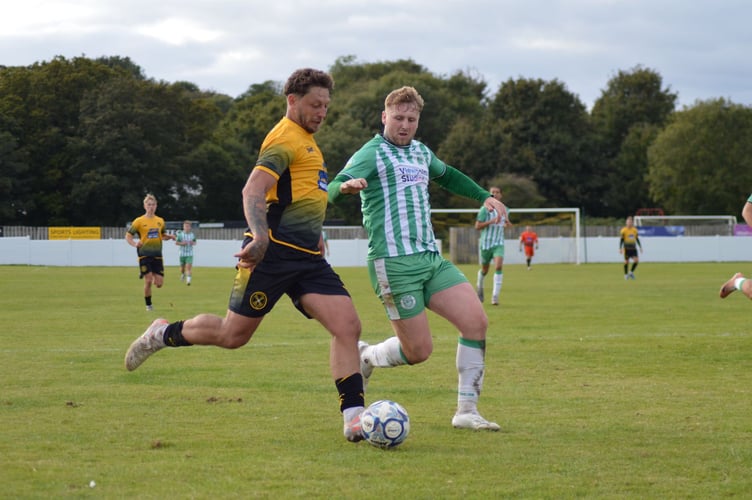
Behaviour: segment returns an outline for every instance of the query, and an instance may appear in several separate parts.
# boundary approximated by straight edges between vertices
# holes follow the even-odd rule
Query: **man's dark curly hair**
[[[309,91],[311,87],[320,87],[328,89],[331,93],[334,87],[334,82],[331,76],[326,72],[310,68],[305,68],[297,70],[291,74],[284,86],[284,96],[292,94],[301,95],[306,95]]]

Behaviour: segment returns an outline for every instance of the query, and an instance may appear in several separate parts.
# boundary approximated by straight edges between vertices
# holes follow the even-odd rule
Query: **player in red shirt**
[[[522,251],[524,247],[526,257],[527,269],[531,270],[531,262],[535,252],[538,248],[538,238],[536,233],[532,230],[531,226],[528,225],[520,236],[519,246],[519,250]]]

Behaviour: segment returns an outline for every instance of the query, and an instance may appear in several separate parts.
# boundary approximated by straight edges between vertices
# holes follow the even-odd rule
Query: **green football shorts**
[[[369,274],[374,291],[381,299],[390,320],[407,319],[418,315],[424,310],[433,294],[451,287],[468,281],[464,274],[451,262],[443,258],[440,254],[432,252],[425,252],[406,256],[375,259],[368,262]]]
[[[505,245],[498,245],[491,248],[484,250],[479,250],[479,260],[481,265],[485,265],[490,263],[495,257],[499,257],[503,259],[505,254]]]

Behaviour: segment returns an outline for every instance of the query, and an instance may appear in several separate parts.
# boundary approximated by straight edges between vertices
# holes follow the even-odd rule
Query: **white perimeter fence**
[[[135,266],[137,261],[136,251],[122,239],[90,240],[34,240],[28,237],[2,237],[0,241],[0,265],[79,266]],[[639,259],[644,262],[721,262],[752,261],[752,237],[736,236],[694,236],[690,237],[640,237],[644,250]],[[194,265],[198,267],[234,267],[236,259],[232,256],[239,250],[240,240],[200,240],[195,249]],[[618,253],[619,237],[587,237],[580,240],[579,257],[581,263],[606,263],[621,262],[624,258]],[[330,255],[327,260],[335,267],[356,267],[366,265],[367,239],[349,239],[345,240],[329,240]],[[552,238],[541,238],[534,259],[535,264],[576,262],[576,246],[573,238],[556,237]],[[507,239],[506,243],[505,264],[521,264],[525,262],[524,253],[519,251],[519,241]],[[178,249],[171,240],[164,243],[165,266],[179,265]]]

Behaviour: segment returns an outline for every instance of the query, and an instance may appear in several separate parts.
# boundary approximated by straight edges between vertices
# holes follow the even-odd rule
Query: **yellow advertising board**
[[[48,240],[80,240],[101,239],[101,227],[48,227]]]

